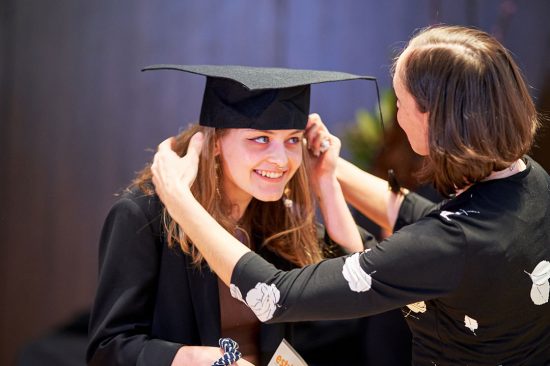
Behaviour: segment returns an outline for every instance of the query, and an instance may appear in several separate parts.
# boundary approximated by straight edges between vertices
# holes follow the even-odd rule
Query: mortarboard
[[[171,65],[163,64],[145,67],[142,71],[159,70],[176,70],[206,76],[206,83],[199,122],[200,125],[219,128],[247,128],[263,130],[298,129],[305,129],[308,120],[310,100],[310,84],[362,79],[369,80],[377,80],[373,77],[356,75],[342,72],[298,69],[211,65]]]

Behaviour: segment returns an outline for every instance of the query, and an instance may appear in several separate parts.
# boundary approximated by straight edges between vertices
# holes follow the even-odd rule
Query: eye
[[[292,137],[288,139],[288,143],[293,144],[297,144],[301,142],[301,137]]]
[[[269,137],[267,136],[258,136],[260,137],[256,137],[249,139],[252,141],[263,144],[267,144],[269,141]]]

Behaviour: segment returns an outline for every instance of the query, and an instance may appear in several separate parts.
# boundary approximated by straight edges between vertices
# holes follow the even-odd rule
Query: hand
[[[156,192],[169,211],[174,203],[181,198],[183,192],[189,191],[197,175],[200,155],[203,142],[203,134],[199,132],[193,136],[190,140],[186,155],[182,157],[178,156],[172,149],[172,144],[175,138],[170,138],[164,141],[159,145],[158,150],[154,157],[153,163],[151,167],[152,175],[152,181],[155,187]]]
[[[335,177],[335,172],[341,145],[340,140],[335,136],[331,135],[318,114],[310,114],[306,128],[305,133],[308,149],[312,155],[313,169],[313,173],[317,181],[326,177],[332,178]]]
[[[172,366],[183,366],[187,365],[202,366],[210,366],[223,355],[223,351],[219,347],[197,346],[183,346],[178,351],[171,365]],[[253,364],[243,359],[239,360],[231,365],[244,366],[254,366]]]

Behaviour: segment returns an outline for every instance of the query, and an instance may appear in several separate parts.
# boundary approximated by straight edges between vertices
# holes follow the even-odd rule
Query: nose
[[[269,162],[275,165],[279,168],[286,168],[289,160],[288,157],[286,148],[283,141],[282,143],[272,143],[269,150],[268,161]]]

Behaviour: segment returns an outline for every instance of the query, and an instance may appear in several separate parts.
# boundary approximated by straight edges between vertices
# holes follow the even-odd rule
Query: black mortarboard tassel
[[[199,125],[221,128],[246,128],[264,130],[297,129],[304,129],[308,121],[310,98],[310,85],[320,83],[359,79],[376,80],[372,77],[355,75],[343,72],[238,66],[204,65],[153,65],[145,68],[141,71],[156,70],[177,70],[202,75],[207,77],[200,117]]]

